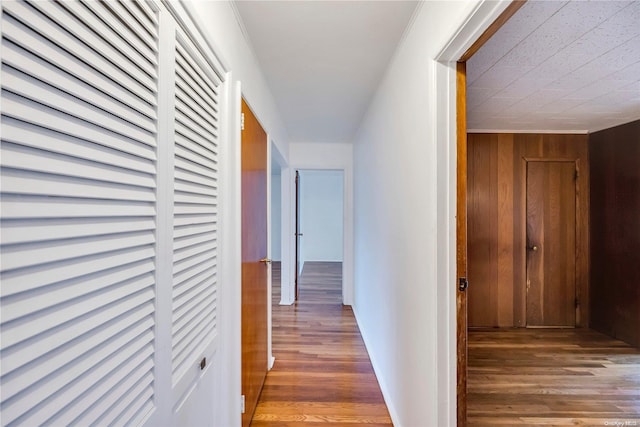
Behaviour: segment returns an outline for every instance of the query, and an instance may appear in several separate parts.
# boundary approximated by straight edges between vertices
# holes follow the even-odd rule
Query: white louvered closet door
[[[171,341],[172,345],[172,383],[174,390],[174,398],[179,404],[200,375],[200,361],[211,360],[215,349],[217,333],[217,321],[218,183],[219,105],[220,78],[183,32],[178,29],[175,47],[175,116],[173,201],[173,268]]]
[[[101,423],[138,423],[153,408],[154,278],[155,237],[154,232],[155,201],[157,12],[144,4],[23,2],[2,2],[2,238],[2,340],[1,373],[2,421],[3,425],[88,424],[100,418]],[[109,21],[126,21],[116,32]]]
[[[0,404],[2,425],[140,425],[154,418],[168,424],[203,374],[199,364],[204,357],[210,363],[216,347],[218,300],[217,276],[219,100],[222,75],[161,3],[148,2],[92,1],[2,1],[1,139],[0,322],[1,331]],[[162,35],[168,19],[176,37]]]

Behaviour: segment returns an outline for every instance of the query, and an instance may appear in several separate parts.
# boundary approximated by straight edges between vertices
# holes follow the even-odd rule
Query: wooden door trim
[[[456,130],[457,134],[456,148],[457,158],[456,162],[457,190],[456,215],[456,279],[467,278],[467,140],[466,117],[466,62],[458,62],[456,69]],[[457,364],[457,426],[462,427],[466,426],[467,406],[467,295],[466,290],[456,289],[456,320]]]
[[[572,162],[576,163],[579,159],[575,157],[535,157],[523,156],[522,159],[526,162]]]
[[[576,211],[575,215],[576,229],[576,296],[579,302],[576,313],[576,327],[588,328],[590,320],[590,245],[589,241],[590,223],[590,199],[590,189],[588,185],[588,179],[589,173],[588,162],[586,166],[586,171],[582,171],[581,163],[589,160],[577,158],[575,161],[575,168],[577,176],[575,183]],[[587,185],[580,185],[586,181]],[[582,176],[586,173],[586,177]]]
[[[475,54],[498,30],[526,3],[526,0],[514,0],[481,35],[462,56],[459,61],[461,62],[465,62]]]

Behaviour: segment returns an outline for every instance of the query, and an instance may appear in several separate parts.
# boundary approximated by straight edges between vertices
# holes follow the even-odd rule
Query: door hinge
[[[575,171],[575,180],[578,180],[579,176],[579,172],[577,168]]]
[[[460,277],[459,280],[459,291],[464,291],[468,288],[469,284],[467,278],[465,277]]]
[[[241,413],[244,414],[245,412],[245,395],[241,395]]]
[[[241,113],[241,130],[244,130],[245,128],[245,114],[243,113]]]

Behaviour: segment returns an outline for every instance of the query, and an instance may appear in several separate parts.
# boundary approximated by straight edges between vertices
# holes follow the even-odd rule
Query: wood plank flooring
[[[273,261],[272,264],[272,305],[275,306],[279,305],[281,297],[281,285],[280,287],[281,279],[281,261]]]
[[[279,287],[276,281],[279,271],[273,271],[273,350],[276,360],[273,368],[268,374],[251,426],[257,427],[311,426],[330,425],[336,427],[363,424],[374,427],[392,426],[391,421],[351,308],[342,305],[341,276],[341,263],[312,263],[306,262],[301,279],[299,303],[289,306],[278,306],[280,298]]]
[[[640,427],[640,351],[597,332],[581,329],[473,329],[469,331],[468,427],[556,425],[611,426]],[[273,332],[275,363],[273,370],[269,373],[252,422],[253,427],[314,426],[320,424],[343,426],[365,423],[374,426],[391,426],[391,422],[351,310],[341,305],[341,265],[307,263],[301,279],[300,302],[293,306],[280,306],[279,264],[273,264]]]
[[[633,348],[622,342],[593,331],[584,329],[502,329],[480,330],[471,329],[469,333],[468,404],[468,425],[481,427],[496,426],[548,425],[629,426],[640,427],[640,350]]]

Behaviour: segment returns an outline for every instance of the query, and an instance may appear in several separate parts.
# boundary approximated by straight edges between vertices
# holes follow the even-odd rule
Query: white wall
[[[281,174],[279,169],[275,174],[272,168],[271,181],[271,255],[271,259],[275,261],[281,261]]]
[[[303,235],[301,239],[301,252],[303,261],[324,261],[341,262],[343,258],[343,180],[344,174],[342,170],[301,170],[300,175],[300,209],[301,231]]]
[[[440,426],[455,425],[455,348],[455,285],[449,273],[455,258],[451,256],[455,241],[455,227],[451,230],[453,215],[451,211],[451,183],[450,152],[446,146],[450,140],[439,141],[440,130],[450,124],[446,119],[451,103],[447,98],[439,99],[437,90],[450,90],[451,80],[436,81],[438,64],[433,60],[476,8],[478,2],[424,2],[400,47],[366,115],[355,140],[354,156],[355,280],[354,311],[395,426]]]
[[[241,300],[240,296],[241,274],[240,244],[241,240],[240,171],[240,130],[239,125],[240,103],[240,91],[279,152],[286,156],[289,151],[287,134],[257,60],[246,40],[236,18],[231,1],[184,1],[205,34],[207,40],[230,73],[230,86],[236,89],[231,101],[236,131],[230,145],[225,148],[227,172],[221,185],[221,208],[220,259],[221,270],[219,295],[221,308],[219,321],[221,342],[217,357],[217,364],[202,381],[210,381],[216,388],[207,388],[208,392],[199,394],[198,400],[190,404],[189,416],[184,425],[197,425],[238,426],[241,422],[241,364]]]

